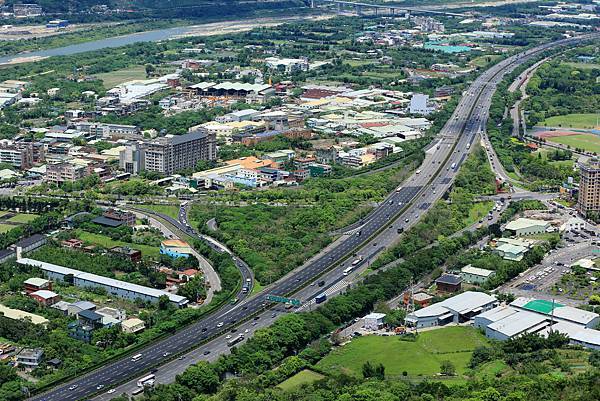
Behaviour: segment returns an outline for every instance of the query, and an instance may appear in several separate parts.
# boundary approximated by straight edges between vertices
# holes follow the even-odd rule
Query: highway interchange
[[[296,296],[307,301],[326,288],[337,284],[346,278],[341,272],[357,254],[361,254],[365,263],[399,239],[398,228],[410,228],[449,189],[460,166],[467,156],[476,138],[484,129],[491,99],[497,85],[508,72],[547,49],[555,46],[572,44],[592,36],[566,39],[537,47],[502,61],[480,75],[465,92],[455,111],[436,139],[435,146],[430,147],[422,167],[406,180],[404,184],[392,193],[371,213],[363,219],[364,223],[347,236],[299,268],[290,273],[255,296],[244,299],[234,305],[228,304],[218,309],[205,318],[186,327],[166,338],[149,345],[138,351],[143,357],[135,362],[129,357],[124,357],[30,399],[37,401],[74,401],[88,398],[99,392],[98,400],[106,400],[118,395],[124,390],[131,390],[133,381],[126,383],[111,394],[106,394],[107,390],[129,379],[136,379],[152,369],[164,370],[172,380],[175,374],[199,359],[209,360],[228,350],[225,337],[234,327],[239,332],[248,329],[248,337],[254,329],[270,325],[281,311],[281,307],[265,303],[265,294]],[[321,279],[327,282],[323,289],[313,284]],[[182,229],[182,222],[172,219],[171,223]],[[237,259],[241,271],[245,271],[243,261]],[[177,358],[179,354],[192,349],[190,354]],[[241,300],[245,294],[238,294]]]

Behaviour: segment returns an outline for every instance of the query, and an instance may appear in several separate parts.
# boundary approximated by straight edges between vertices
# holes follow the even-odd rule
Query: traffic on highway
[[[361,261],[354,266],[362,265],[396,241],[403,231],[415,224],[450,187],[461,165],[467,157],[477,136],[484,131],[491,100],[497,85],[506,74],[549,48],[567,45],[598,35],[594,34],[580,37],[565,39],[536,47],[502,61],[480,75],[463,94],[461,101],[427,153],[423,165],[364,219],[363,223],[342,239],[315,258],[274,283],[257,295],[249,296],[253,279],[251,269],[240,259],[232,255],[243,277],[237,303],[224,305],[205,318],[182,329],[170,336],[136,351],[134,356],[126,356],[30,399],[38,401],[73,401],[99,394],[98,399],[106,400],[118,396],[123,388],[113,392],[115,387],[124,382],[127,389],[140,378],[163,366],[175,363],[176,367],[171,370],[171,375],[200,359],[211,359],[229,350],[228,342],[234,338],[239,339],[236,344],[248,338],[255,329],[271,324],[281,312],[273,309],[273,304],[265,300],[265,294],[285,296],[302,295],[303,301],[308,302],[325,289],[343,281],[348,274],[343,273],[360,255]],[[185,204],[177,221],[167,216],[160,216],[186,234],[199,236],[187,223]],[[220,252],[231,252],[211,241],[206,242]],[[321,289],[318,284],[320,277],[326,277],[326,284]],[[188,358],[189,351],[196,354],[195,358]]]

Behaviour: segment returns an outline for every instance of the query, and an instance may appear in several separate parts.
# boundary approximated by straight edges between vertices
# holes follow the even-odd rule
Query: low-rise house
[[[79,314],[80,312],[85,311],[95,311],[97,307],[94,303],[87,301],[76,301],[78,302],[71,303],[67,308],[67,314],[70,316],[75,316]]]
[[[461,269],[460,275],[465,282],[473,284],[482,284],[495,275],[495,271],[473,267],[473,266],[469,264]]]
[[[122,321],[126,320],[126,311],[121,309],[114,308],[108,307],[102,307],[104,308],[97,309],[95,312],[101,315],[105,316],[109,316],[117,320],[122,322]]]
[[[39,348],[24,348],[17,354],[16,359],[16,366],[23,369],[27,370],[31,370],[37,368],[43,360],[44,350]]]
[[[435,280],[436,287],[439,292],[453,293],[461,290],[462,280],[461,276],[450,274],[442,274],[439,278]]]
[[[52,284],[49,280],[41,278],[33,277],[35,278],[30,278],[24,281],[24,290],[26,294],[30,294],[39,290],[52,290]]]
[[[364,322],[364,328],[368,330],[378,330],[382,328],[384,324],[384,319],[386,315],[387,314],[381,313],[370,313],[363,318]]]
[[[60,296],[56,293],[52,291],[46,290],[39,290],[29,294],[29,296],[44,305],[47,306],[54,304],[60,300]]]
[[[129,318],[129,319],[123,321],[121,324],[122,331],[126,333],[137,333],[144,330],[145,328],[145,323],[141,319],[135,318]]]
[[[118,246],[110,249],[110,253],[111,253],[135,263],[141,262],[142,257],[142,252],[136,249],[131,248],[126,246]]]

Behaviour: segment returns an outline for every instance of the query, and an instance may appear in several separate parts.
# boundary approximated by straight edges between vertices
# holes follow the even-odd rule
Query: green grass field
[[[586,151],[600,153],[600,137],[593,134],[576,134],[578,135],[573,135],[558,137],[553,137],[546,139],[549,141],[569,146],[572,148],[578,148],[586,150]]]
[[[106,88],[112,88],[120,84],[128,81],[142,79],[146,79],[146,74],[144,66],[134,66],[134,67],[118,70],[107,73],[96,74],[96,77],[101,80]]]
[[[36,214],[22,214],[20,213],[16,215],[6,220],[6,221],[16,223],[20,223],[25,224],[33,220],[39,216]]]
[[[119,241],[115,241],[108,237],[103,235],[91,233],[86,231],[79,231],[78,236],[82,241],[87,242],[93,243],[104,248],[111,248],[117,246],[127,246],[131,248],[136,249],[141,251],[143,256],[159,257],[159,247],[155,247],[146,245],[136,244]]]
[[[283,390],[290,390],[299,386],[310,383],[314,382],[323,378],[324,376],[320,374],[310,370],[302,370],[295,375],[280,383],[277,387]]]
[[[0,224],[0,234],[5,233],[18,226],[12,225]]]
[[[469,216],[464,219],[464,226],[468,226],[473,224],[484,218],[493,207],[494,202],[490,201],[480,202],[474,204],[469,211]]]
[[[487,64],[500,58],[502,56],[498,55],[484,55],[476,57],[474,59],[470,61],[470,64],[477,67],[483,67],[487,65]]]
[[[469,327],[448,327],[421,333],[415,342],[403,341],[398,336],[365,336],[356,338],[348,344],[333,351],[317,364],[322,368],[330,372],[342,371],[351,375],[360,376],[363,363],[367,361],[377,364],[382,363],[388,376],[401,376],[403,371],[407,372],[409,377],[434,376],[440,372],[440,363],[445,360],[449,360],[454,364],[459,375],[465,372],[473,350],[478,346],[487,344],[485,337],[475,330]]]
[[[140,207],[164,214],[171,217],[175,219],[178,219],[179,207],[178,205],[141,205]]]
[[[253,295],[260,292],[264,287],[256,280],[254,280],[253,286],[250,295]]]
[[[600,117],[600,115],[588,113],[589,114],[571,114],[560,116],[555,116],[547,118],[546,120],[537,125],[541,126],[557,127],[572,128],[583,128],[592,129],[598,127],[598,120]]]

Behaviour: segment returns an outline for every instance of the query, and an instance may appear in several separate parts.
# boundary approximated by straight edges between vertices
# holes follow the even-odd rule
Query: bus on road
[[[153,374],[149,374],[145,376],[139,379],[138,378],[137,385],[138,387],[151,386],[154,384],[155,380],[155,375]]]
[[[138,354],[134,355],[131,359],[134,363],[135,362],[141,359],[142,358],[142,354]]]
[[[243,334],[239,334],[237,337],[230,339],[227,343],[228,347],[231,347],[240,342],[244,339],[244,335]]]
[[[352,271],[355,266],[353,262],[353,265],[343,270],[343,275],[346,276]]]

